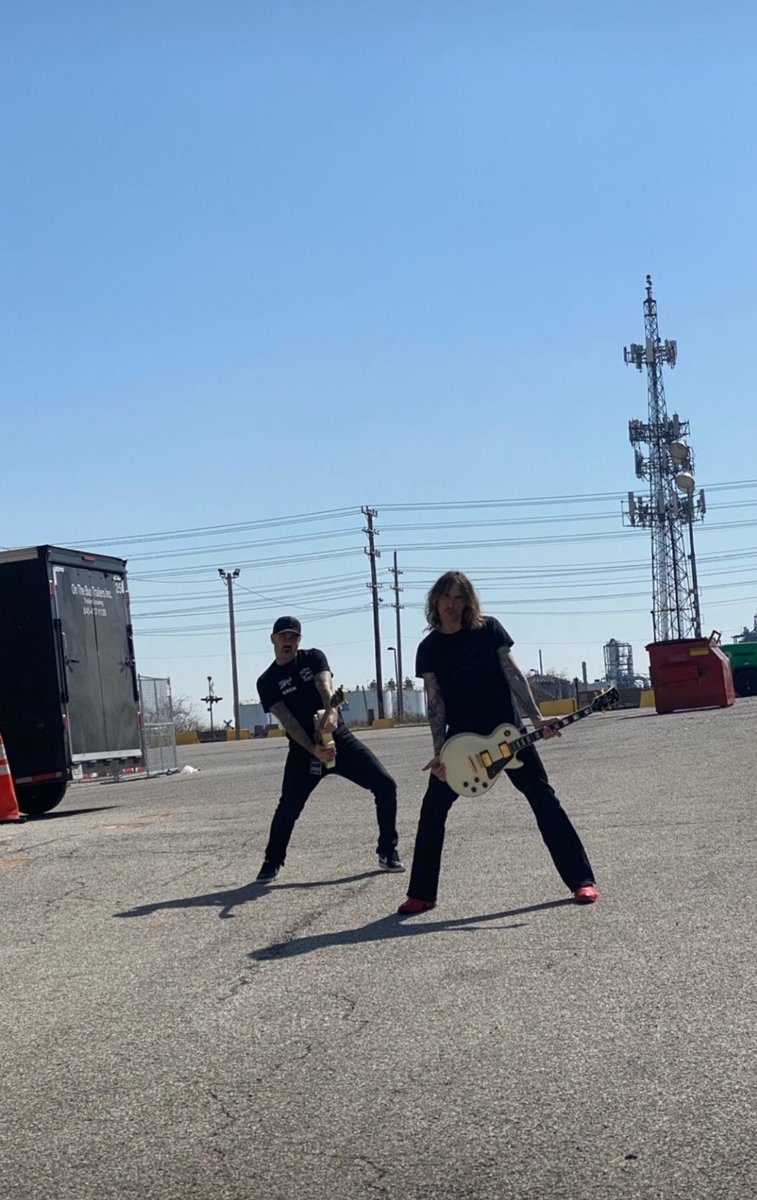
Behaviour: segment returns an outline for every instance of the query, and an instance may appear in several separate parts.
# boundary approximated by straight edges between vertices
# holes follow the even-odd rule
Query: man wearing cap
[[[295,824],[312,792],[322,778],[325,766],[332,766],[333,772],[373,793],[379,830],[377,849],[379,869],[401,873],[405,869],[397,854],[396,807],[396,784],[373,753],[347,729],[338,710],[331,710],[322,729],[333,737],[333,746],[325,746],[316,741],[315,716],[318,711],[328,708],[334,691],[331,671],[325,655],[319,648],[300,650],[301,624],[295,616],[282,616],[275,621],[271,636],[275,660],[257,681],[258,695],[265,711],[272,713],[283,727],[289,742],[280,798],[273,817],[263,864],[257,876],[257,882],[268,883],[275,879],[284,863],[287,849]]]

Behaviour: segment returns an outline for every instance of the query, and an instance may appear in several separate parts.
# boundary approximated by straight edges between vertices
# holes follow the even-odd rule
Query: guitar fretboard
[[[524,748],[545,736],[543,727],[507,743],[507,754],[500,760],[492,764],[487,772],[492,778],[504,768],[513,755]],[[592,704],[563,717],[549,722],[552,727],[562,728],[581,720],[597,711],[597,704]]]

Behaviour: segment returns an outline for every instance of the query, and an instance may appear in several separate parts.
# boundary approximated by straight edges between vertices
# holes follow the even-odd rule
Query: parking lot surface
[[[595,715],[541,747],[552,782],[585,842],[597,875],[600,903],[577,908],[555,873],[525,801],[505,779],[479,800],[460,800],[450,813],[438,909],[409,920],[396,916],[408,877],[377,872],[373,798],[332,777],[315,791],[295,831],[286,865],[273,887],[255,885],[286,751],[282,740],[203,745],[179,751],[197,773],[114,784],[72,785],[61,806],[45,817],[0,829],[3,1126],[0,1148],[0,1197],[69,1200],[241,1200],[261,1196],[282,1200],[752,1200],[757,1191],[755,1107],[755,791],[757,700],[740,700],[731,708],[659,716],[649,709]],[[399,782],[401,853],[408,866],[431,743],[427,728],[362,733]]]

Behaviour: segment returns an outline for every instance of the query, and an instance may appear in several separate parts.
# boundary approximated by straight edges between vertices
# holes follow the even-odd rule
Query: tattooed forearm
[[[273,705],[270,710],[291,738],[306,750],[312,754],[316,747],[313,737],[306,732],[288,708],[282,701]]]
[[[446,713],[444,701],[436,676],[431,672],[423,675],[427,706],[427,716],[432,734],[434,753],[438,756],[445,740],[446,718]]]
[[[541,714],[527,679],[510,655],[508,649],[503,647],[498,652],[501,667],[506,680],[514,696],[522,714],[533,720],[541,720]]]
[[[314,682],[323,703],[324,708],[328,707],[330,701],[333,694],[333,678],[330,671],[323,671],[314,676]]]

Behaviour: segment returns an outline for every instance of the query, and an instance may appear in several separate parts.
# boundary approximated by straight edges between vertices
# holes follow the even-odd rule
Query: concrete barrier
[[[383,729],[394,728],[395,724],[394,718],[390,717],[386,717],[384,718],[375,718],[372,723],[372,728]]]
[[[195,729],[191,731],[181,732],[177,732],[176,737],[176,745],[182,745],[196,744],[200,742],[199,734]]]
[[[540,704],[540,712],[544,718],[561,716],[571,714],[577,711],[577,704],[574,698],[565,698],[567,699],[545,701]]]
[[[268,728],[266,734],[267,738],[285,737],[285,731],[281,728]]]

